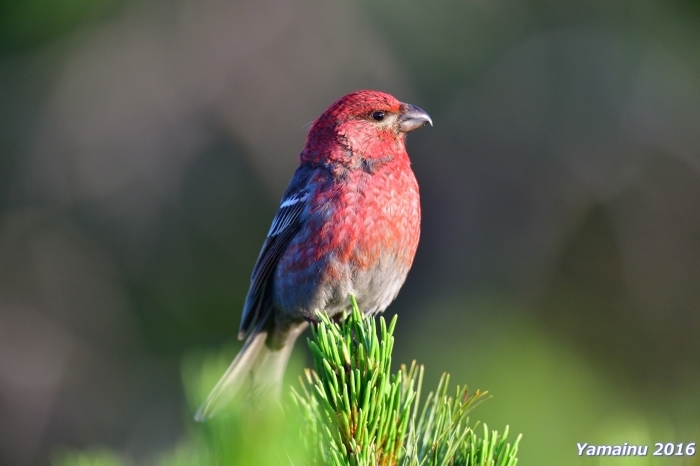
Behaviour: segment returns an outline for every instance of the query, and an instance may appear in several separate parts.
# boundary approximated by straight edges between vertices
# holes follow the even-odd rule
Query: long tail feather
[[[240,397],[247,390],[246,396],[252,396],[256,399],[279,399],[282,385],[285,368],[297,337],[308,325],[304,322],[285,332],[285,340],[279,349],[270,349],[266,344],[268,333],[264,331],[256,332],[249,336],[241,350],[196,413],[194,417],[197,422],[205,421],[236,398]]]
[[[282,332],[272,337],[278,343],[274,349],[267,346],[268,332],[260,330],[255,331],[249,336],[241,350],[196,413],[194,417],[196,421],[204,421],[212,416],[218,411],[242,395],[251,396],[255,399],[279,399],[285,370],[296,339],[308,326],[308,322],[301,322],[288,327]]]

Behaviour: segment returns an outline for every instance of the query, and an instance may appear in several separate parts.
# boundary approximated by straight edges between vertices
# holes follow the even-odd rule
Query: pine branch
[[[396,317],[387,325],[384,318],[364,317],[352,298],[352,311],[342,323],[335,323],[324,314],[319,314],[319,323],[312,327],[312,336],[308,343],[314,358],[316,371],[307,370],[300,391],[293,391],[293,399],[302,412],[307,426],[305,438],[310,450],[316,452],[315,463],[337,466],[401,465],[406,466],[420,465],[513,466],[518,462],[516,456],[520,436],[512,444],[506,442],[508,427],[502,436],[495,431],[489,432],[485,424],[481,439],[469,424],[468,412],[485,397],[486,392],[469,393],[467,387],[457,386],[453,396],[448,395],[449,375],[443,375],[436,390],[428,395],[424,404],[420,408],[420,395],[424,368],[414,362],[408,368],[404,366],[395,374],[391,375],[391,363]]]

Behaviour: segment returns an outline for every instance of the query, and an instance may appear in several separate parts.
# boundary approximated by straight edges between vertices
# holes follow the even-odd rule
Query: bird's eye
[[[385,112],[381,111],[376,111],[371,114],[372,119],[373,119],[376,121],[381,121],[383,120],[385,116]]]

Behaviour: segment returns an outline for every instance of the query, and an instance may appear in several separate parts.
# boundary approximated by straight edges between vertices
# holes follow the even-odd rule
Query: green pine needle
[[[310,451],[315,452],[314,462],[338,466],[400,465],[405,466],[461,465],[468,466],[515,466],[520,435],[512,444],[506,442],[508,426],[502,435],[484,428],[480,438],[469,424],[468,412],[485,397],[486,392],[469,393],[467,387],[457,387],[454,396],[448,395],[449,375],[443,374],[436,390],[429,393],[421,408],[419,403],[424,369],[414,361],[410,367],[402,366],[396,374],[391,374],[391,357],[394,340],[393,334],[397,318],[393,318],[388,327],[383,316],[378,319],[362,316],[355,300],[351,297],[352,311],[342,322],[336,323],[323,313],[319,313],[319,323],[312,327],[312,338],[308,340],[316,370],[306,370],[300,391],[293,391],[293,399],[302,412],[307,425],[304,438]]]

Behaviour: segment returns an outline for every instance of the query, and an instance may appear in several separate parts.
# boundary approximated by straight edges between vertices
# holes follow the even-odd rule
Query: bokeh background
[[[519,465],[700,464],[699,458],[627,460],[577,458],[576,442],[607,443],[700,442],[700,3],[695,1],[477,0],[324,2],[308,0],[25,0],[0,3],[0,465],[47,465],[56,449],[105,447],[139,463],[176,446],[191,423],[180,376],[181,360],[192,352],[218,349],[234,340],[252,266],[304,141],[307,125],[339,96],[362,87],[383,90],[429,111],[436,126],[410,134],[408,145],[423,198],[422,238],[414,267],[390,314],[399,313],[396,361],[423,361],[431,387],[444,370],[452,373],[454,381],[487,390],[494,396],[473,414],[494,428],[524,433]]]

